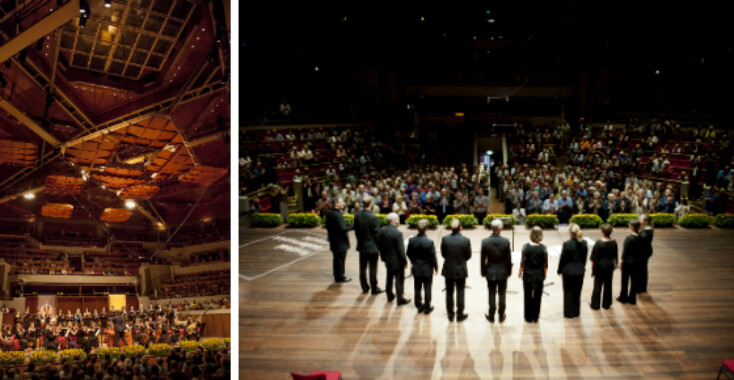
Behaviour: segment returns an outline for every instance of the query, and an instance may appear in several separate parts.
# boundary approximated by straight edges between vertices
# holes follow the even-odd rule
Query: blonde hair
[[[583,238],[582,233],[580,228],[577,224],[573,223],[572,222],[569,226],[569,231],[576,239],[579,243],[583,241]]]

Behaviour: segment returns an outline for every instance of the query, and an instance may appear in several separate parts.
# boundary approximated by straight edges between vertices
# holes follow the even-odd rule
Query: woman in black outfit
[[[625,240],[620,266],[622,270],[622,284],[621,293],[617,300],[621,303],[628,303],[631,305],[636,305],[636,295],[639,291],[640,287],[640,281],[646,258],[645,242],[639,235],[641,224],[638,219],[632,219],[629,224],[631,233]]]
[[[581,231],[577,224],[571,223],[569,227],[570,240],[564,242],[559,263],[558,274],[562,275],[564,295],[564,317],[569,318],[574,318],[580,316],[580,296],[583,283],[586,262],[588,254],[588,248],[587,243],[583,240]]]
[[[541,243],[543,236],[542,229],[536,226],[531,231],[530,235],[531,243],[524,244],[522,252],[522,260],[519,273],[519,277],[523,279],[525,319],[528,322],[537,322],[539,317],[540,307],[543,294],[543,281],[545,280],[548,266],[548,255],[546,247]]]
[[[640,287],[636,293],[647,293],[648,273],[648,266],[649,260],[653,253],[652,247],[652,243],[654,232],[652,222],[650,216],[647,214],[642,214],[640,217],[641,229],[639,233],[640,238],[645,242],[645,258],[641,270],[640,283]]]
[[[603,300],[602,307],[608,310],[612,303],[612,280],[614,271],[617,266],[618,258],[618,249],[617,242],[609,237],[614,229],[608,224],[604,224],[600,227],[603,237],[594,244],[590,260],[591,262],[592,275],[594,278],[594,286],[591,301],[591,308],[598,311],[600,307],[600,300],[603,286]]]

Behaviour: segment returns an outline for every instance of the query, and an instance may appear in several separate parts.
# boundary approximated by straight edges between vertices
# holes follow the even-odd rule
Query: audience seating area
[[[84,273],[88,275],[104,275],[127,276],[136,276],[140,265],[140,260],[136,255],[125,252],[113,252],[108,253],[90,252],[85,252],[84,257]]]
[[[194,224],[185,226],[179,229],[165,247],[169,249],[193,245],[197,245],[228,240],[230,239],[230,231],[229,220],[221,220],[198,224]],[[177,230],[173,229],[172,233]]]
[[[208,271],[176,276],[174,279],[163,283],[157,291],[157,299],[167,298],[203,296],[209,296],[229,294],[230,290],[230,274],[229,270],[219,270],[217,271]]]
[[[191,254],[191,263],[192,265],[208,263],[215,262],[230,262],[230,253],[229,249],[218,250],[194,253]]]
[[[0,248],[0,258],[11,264],[11,274],[37,274],[60,275],[72,274],[73,270],[65,254],[59,251],[43,250],[20,247],[14,248]]]

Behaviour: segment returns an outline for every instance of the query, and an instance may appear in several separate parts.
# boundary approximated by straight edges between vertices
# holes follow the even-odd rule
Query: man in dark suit
[[[495,311],[499,311],[499,321],[503,322],[505,319],[507,279],[510,276],[512,267],[510,241],[500,235],[503,225],[501,220],[496,219],[491,222],[493,232],[491,236],[482,240],[481,251],[481,261],[480,265],[482,277],[486,278],[489,291],[489,313],[485,315],[488,321],[494,322]],[[497,310],[496,299],[497,292],[499,292],[499,310]]]
[[[398,306],[406,305],[411,300],[403,298],[404,282],[404,271],[407,266],[407,262],[402,234],[397,228],[399,221],[399,216],[395,213],[390,213],[387,217],[389,224],[380,230],[378,236],[378,243],[382,260],[385,264],[387,273],[386,280],[386,291],[388,302],[392,302],[396,295],[398,299]],[[395,280],[395,290],[396,294],[393,294],[393,280]]]
[[[111,318],[115,332],[115,346],[122,348],[125,344],[125,333],[126,329],[125,318],[121,311]]]
[[[382,292],[377,286],[377,265],[379,249],[377,243],[379,228],[379,222],[376,216],[371,212],[373,199],[369,196],[364,196],[363,201],[364,209],[356,214],[354,218],[354,228],[357,241],[357,249],[359,253],[360,265],[360,282],[362,289],[365,294],[369,291],[371,286],[373,296]],[[370,282],[368,286],[366,274],[368,265],[370,274],[369,276]]]
[[[417,222],[418,235],[410,239],[408,243],[407,255],[412,264],[412,273],[414,277],[414,282],[415,304],[419,313],[430,314],[435,308],[431,306],[432,286],[432,275],[437,274],[438,268],[434,242],[427,238],[425,234],[428,224],[427,219],[422,219]],[[421,303],[421,288],[423,288],[425,295],[425,302]]]
[[[354,229],[354,226],[347,226],[342,214],[344,203],[343,199],[339,198],[336,202],[334,209],[327,211],[326,216],[326,225],[330,246],[333,256],[333,274],[335,282],[339,283],[352,281],[351,279],[345,276],[345,260],[347,251],[350,246],[348,236],[348,231]]]
[[[466,279],[468,276],[467,261],[471,258],[471,247],[470,240],[460,234],[461,226],[459,219],[454,219],[451,224],[452,234],[447,236],[443,237],[441,244],[441,253],[445,260],[442,273],[446,281],[446,298],[448,317],[450,321],[454,321],[454,294],[456,290],[456,299],[458,315],[456,317],[457,321],[461,322],[469,316],[463,312],[465,307],[464,298],[464,291]]]
[[[441,196],[438,200],[438,204],[435,210],[437,216],[440,222],[445,218],[445,216],[453,213],[453,206],[452,208],[453,203],[447,189],[441,189]]]

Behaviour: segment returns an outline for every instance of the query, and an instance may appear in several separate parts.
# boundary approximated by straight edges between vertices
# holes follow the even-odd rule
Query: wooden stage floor
[[[515,264],[508,286],[506,323],[489,324],[486,319],[488,292],[478,266],[480,241],[491,233],[482,227],[463,231],[471,240],[474,254],[469,263],[466,297],[469,319],[461,323],[449,322],[446,316],[444,282],[440,275],[434,278],[433,293],[435,311],[429,316],[417,313],[412,303],[401,307],[386,302],[385,295],[362,295],[358,279],[358,257],[353,248],[347,254],[346,271],[352,282],[334,285],[331,275],[331,256],[322,227],[311,230],[279,229],[240,229],[240,379],[289,379],[290,371],[341,370],[344,379],[537,378],[715,378],[722,359],[734,358],[734,232],[716,229],[696,230],[656,229],[654,255],[650,263],[649,295],[639,297],[637,307],[615,303],[610,310],[592,311],[589,306],[593,282],[587,265],[580,319],[563,319],[561,278],[556,275],[558,257],[554,250],[568,237],[567,231],[545,231],[544,243],[551,248],[547,283],[539,323],[530,325],[523,320],[522,283],[517,276],[519,264]],[[529,240],[524,226],[515,233],[516,252]],[[378,272],[379,286],[385,288],[385,270],[381,261]],[[413,279],[405,280],[406,297],[413,299]],[[627,234],[627,229],[618,229],[613,236],[621,244]],[[598,230],[584,230],[585,235],[596,241],[600,236]],[[614,296],[619,293],[620,271],[615,271]],[[427,234],[435,241],[444,231],[441,227]],[[416,232],[400,227],[406,237]],[[504,236],[511,237],[511,232],[503,231]]]

